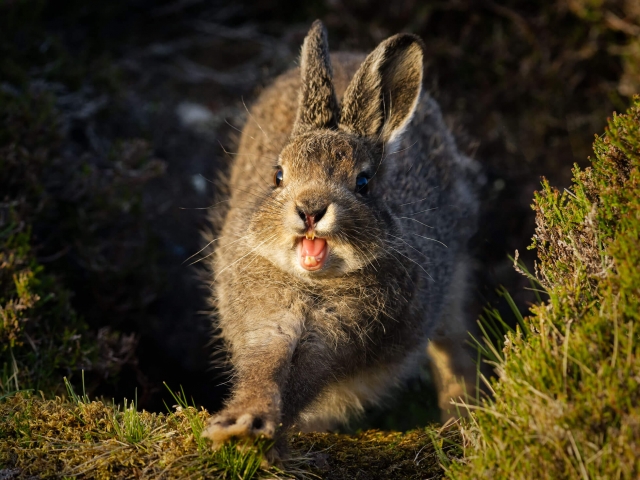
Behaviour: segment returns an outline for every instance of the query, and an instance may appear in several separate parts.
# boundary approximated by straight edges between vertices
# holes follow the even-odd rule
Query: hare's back
[[[443,117],[439,105],[427,91],[423,91],[413,118],[397,144],[391,146],[387,155],[382,187],[385,192],[385,199],[399,219],[412,247],[430,256],[444,249],[443,253],[456,255],[459,250],[463,250],[471,235],[475,232],[478,206],[477,191],[482,182],[481,168],[477,162],[459,151],[454,138]]]

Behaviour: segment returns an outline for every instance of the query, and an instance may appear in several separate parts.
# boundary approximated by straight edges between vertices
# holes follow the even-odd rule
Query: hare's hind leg
[[[424,355],[417,351],[413,355],[409,355],[403,362],[375,368],[370,368],[348,378],[327,385],[316,399],[306,408],[301,412],[297,420],[296,429],[305,432],[323,432],[330,431],[342,424],[347,424],[350,418],[357,417],[364,412],[366,407],[379,404],[384,398],[388,396],[408,377],[416,370],[420,360]]]
[[[427,352],[430,358],[437,388],[439,404],[443,421],[466,414],[465,408],[457,408],[451,404],[452,400],[461,400],[470,401],[475,398],[476,390],[477,367],[471,354],[468,344],[471,338],[468,332],[470,328],[469,315],[467,311],[467,303],[468,279],[470,262],[466,257],[458,260],[440,324],[430,339],[427,348]]]

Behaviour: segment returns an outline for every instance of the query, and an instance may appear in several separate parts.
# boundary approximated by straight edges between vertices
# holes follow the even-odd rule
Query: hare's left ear
[[[332,71],[329,54],[326,30],[320,20],[315,20],[303,43],[301,54],[301,86],[298,109],[293,129],[293,136],[313,129],[336,128],[338,123],[339,110],[332,80]]]
[[[409,34],[398,34],[382,42],[365,60],[356,73],[346,90],[342,104],[340,128],[360,136],[369,138],[377,142],[391,142],[397,138],[412,118],[420,95],[423,75],[423,46],[419,37]]]

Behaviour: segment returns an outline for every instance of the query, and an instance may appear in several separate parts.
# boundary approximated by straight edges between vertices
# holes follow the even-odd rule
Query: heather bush
[[[549,297],[549,301],[534,306],[522,329],[508,333],[496,364],[498,377],[490,383],[494,394],[474,409],[470,422],[463,424],[464,460],[451,466],[448,472],[449,478],[637,478],[640,472],[640,98],[636,96],[630,109],[623,115],[614,114],[604,135],[596,138],[591,166],[585,169],[575,167],[572,187],[561,192],[544,181],[542,190],[535,195],[536,229],[532,246],[538,251],[537,278]]]

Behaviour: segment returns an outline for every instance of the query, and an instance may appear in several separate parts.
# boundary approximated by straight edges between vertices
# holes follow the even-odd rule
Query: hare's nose
[[[298,205],[297,210],[298,214],[305,223],[308,229],[313,229],[318,222],[322,219],[326,212],[328,207],[325,207],[321,209],[309,212],[299,206]]]

